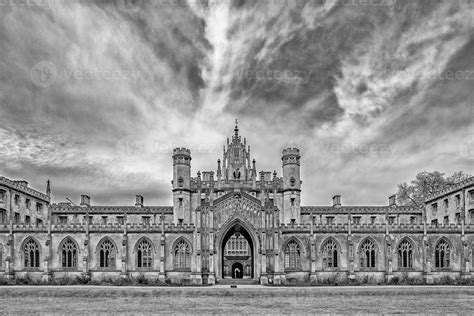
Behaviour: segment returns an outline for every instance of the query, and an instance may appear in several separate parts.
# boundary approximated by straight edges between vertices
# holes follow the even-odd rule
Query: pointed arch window
[[[323,267],[326,268],[337,268],[338,266],[338,249],[337,245],[335,241],[331,239],[330,239],[324,244],[323,249]]]
[[[406,239],[399,244],[398,251],[398,267],[401,268],[412,268],[413,266],[413,248],[411,242]]]
[[[99,247],[99,267],[102,268],[111,269],[115,269],[116,267],[116,257],[117,251],[115,246],[110,239],[104,239],[106,240],[102,241]]]
[[[78,252],[76,244],[71,238],[67,238],[63,244],[62,245],[61,250],[62,264],[62,268],[77,268],[78,256]]]
[[[147,269],[151,269],[153,265],[153,248],[151,244],[148,240],[144,239],[138,244],[137,249],[137,267],[140,268]]]
[[[443,240],[440,240],[436,246],[435,251],[435,267],[438,268],[448,268],[450,264],[450,248],[448,243],[446,240],[442,239]]]
[[[296,269],[300,268],[300,249],[299,244],[294,240],[290,240],[292,241],[289,241],[285,248],[285,269]]]
[[[24,259],[24,267],[27,268],[39,268],[40,266],[40,249],[39,245],[36,241],[31,238],[29,238],[24,245],[23,249]]]
[[[182,239],[180,240],[179,240],[175,246],[174,251],[175,260],[174,265],[175,269],[190,269],[191,267],[191,248],[189,244],[189,243]]]
[[[370,239],[366,239],[361,245],[359,253],[360,255],[360,267],[363,268],[375,268],[376,264],[376,256],[375,245]]]

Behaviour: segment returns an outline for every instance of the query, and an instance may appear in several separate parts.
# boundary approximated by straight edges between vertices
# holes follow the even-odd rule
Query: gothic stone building
[[[191,151],[182,147],[173,151],[172,206],[145,206],[143,196],[137,195],[135,206],[91,206],[89,195],[83,195],[79,206],[72,203],[51,203],[49,181],[45,195],[33,189],[24,181],[13,181],[0,176],[0,278],[26,277],[48,280],[52,277],[71,277],[81,275],[95,279],[136,277],[142,275],[148,278],[195,284],[213,284],[227,278],[246,278],[265,284],[278,284],[300,280],[322,283],[329,280],[368,279],[378,282],[388,281],[395,276],[423,278],[429,283],[441,277],[471,278],[474,240],[474,177],[427,198],[424,209],[396,205],[394,196],[390,197],[388,205],[375,207],[343,206],[339,195],[335,195],[330,206],[301,206],[302,183],[300,175],[300,151],[294,147],[282,151],[282,173],[257,171],[255,160],[251,160],[250,149],[236,127],[234,135],[224,148],[222,160],[217,160],[217,172],[191,173]]]

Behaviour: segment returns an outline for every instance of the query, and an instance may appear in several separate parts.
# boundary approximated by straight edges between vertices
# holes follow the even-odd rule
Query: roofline
[[[3,185],[16,190],[23,193],[41,200],[45,202],[50,203],[50,197],[47,195],[29,187],[22,186],[17,183],[14,181],[3,176],[0,176],[0,185]]]
[[[454,184],[442,190],[436,192],[432,194],[425,198],[424,203],[427,203],[431,201],[460,190],[464,189],[464,188],[474,184],[474,177],[471,177],[467,179]]]

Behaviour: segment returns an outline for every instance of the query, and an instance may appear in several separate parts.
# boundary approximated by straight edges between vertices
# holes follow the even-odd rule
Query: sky
[[[468,0],[258,0],[159,0],[155,1],[97,0],[2,0],[0,4],[0,175],[15,179],[25,179],[35,188],[44,191],[47,179],[51,180],[54,203],[69,198],[78,203],[80,194],[90,194],[93,205],[134,205],[135,194],[143,194],[146,205],[171,205],[172,148],[187,147],[192,151],[192,172],[215,170],[227,137],[232,137],[235,118],[239,121],[240,134],[247,139],[258,170],[275,171],[281,176],[281,150],[289,146],[301,149],[302,205],[330,205],[332,195],[341,194],[343,205],[387,205],[389,195],[396,192],[398,183],[411,181],[418,172],[437,170],[449,174],[459,170],[474,174],[474,1]]]

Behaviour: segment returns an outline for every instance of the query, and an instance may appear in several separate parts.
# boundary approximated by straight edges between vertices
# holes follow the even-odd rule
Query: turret
[[[189,149],[183,148],[177,148],[173,150],[173,179],[172,183],[173,199],[174,222],[177,223],[181,222],[190,223],[191,219],[191,191],[190,193],[191,185],[191,153]]]
[[[190,189],[191,171],[191,153],[189,149],[183,148],[177,148],[173,150],[173,190],[178,189],[182,190],[183,189]]]
[[[283,213],[282,211],[280,220],[286,223],[294,222],[299,223],[300,221],[300,193],[301,189],[300,170],[300,151],[296,148],[287,148],[282,151],[283,186]]]

